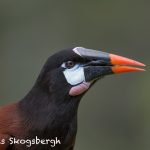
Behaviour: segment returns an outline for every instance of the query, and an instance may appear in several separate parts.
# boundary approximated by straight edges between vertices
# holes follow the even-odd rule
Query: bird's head
[[[94,50],[81,47],[76,47],[72,49],[63,50],[51,56],[46,63],[42,71],[38,80],[40,84],[41,85],[46,89],[49,91],[55,92],[59,94],[63,93],[67,94],[72,97],[82,95],[90,88],[93,83],[102,77],[107,75],[119,73],[138,71],[144,71],[144,69],[133,67],[134,66],[145,66],[145,65],[139,62],[120,56],[103,52],[101,51]]]

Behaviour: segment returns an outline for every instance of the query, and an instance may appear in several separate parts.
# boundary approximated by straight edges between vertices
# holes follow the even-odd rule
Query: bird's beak
[[[137,61],[124,57],[112,54],[109,54],[110,62],[111,66],[112,65],[111,69],[112,67],[112,72],[115,73],[123,73],[128,72],[145,71],[145,69],[140,68],[136,68],[139,66],[139,67],[143,67],[146,65],[142,63],[138,61]],[[133,66],[137,66],[137,67],[133,67]]]
[[[142,63],[128,58],[112,54],[106,53],[105,52],[88,49],[82,48],[81,47],[75,49],[78,54],[83,57],[90,61],[85,65],[84,69],[85,75],[85,79],[86,81],[90,81],[98,78],[105,75],[112,74],[122,73],[129,72],[136,72],[146,71],[143,69],[138,67],[143,67],[146,65]]]

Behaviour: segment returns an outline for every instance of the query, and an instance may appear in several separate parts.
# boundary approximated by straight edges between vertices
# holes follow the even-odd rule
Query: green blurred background
[[[93,149],[112,150],[149,150],[150,146],[150,73],[148,68],[150,61],[150,1],[146,0],[85,0],[65,0],[61,1],[55,0],[1,0],[0,3],[0,81],[0,105],[19,100],[27,93],[34,83],[44,63],[49,56],[55,52],[61,49],[70,47],[81,46],[89,48],[98,49],[102,48],[105,51],[122,55],[131,58],[136,59],[147,64],[147,72],[126,74],[106,77],[97,83],[83,98],[80,105],[78,114],[79,118],[78,127],[78,131],[75,150],[89,150]]]

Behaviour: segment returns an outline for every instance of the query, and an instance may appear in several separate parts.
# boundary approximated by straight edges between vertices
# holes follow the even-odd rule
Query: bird
[[[146,65],[138,61],[117,55],[104,52],[103,50],[95,50],[82,47],[73,47],[75,48],[70,48],[59,51],[50,56],[44,65],[38,77],[30,91],[20,100],[16,102],[2,106],[0,108],[0,150],[27,150],[25,149],[34,150],[73,150],[75,143],[77,131],[77,113],[79,104],[81,99],[90,88],[99,80],[103,77],[107,75],[130,72],[140,72],[146,70],[142,68]]]

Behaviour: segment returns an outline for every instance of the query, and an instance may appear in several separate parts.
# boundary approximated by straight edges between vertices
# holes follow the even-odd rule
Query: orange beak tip
[[[143,63],[143,67],[146,67],[145,63],[144,65]]]
[[[116,65],[129,65],[140,66],[145,67],[146,65],[142,63],[128,58],[113,54],[110,54],[110,56],[111,64]]]
[[[139,66],[145,67],[146,65],[142,63],[138,62],[139,63],[138,67]]]
[[[132,67],[128,66],[114,66],[113,68],[112,66],[112,71],[115,73],[120,73],[133,72],[141,72],[145,71],[145,69]]]

